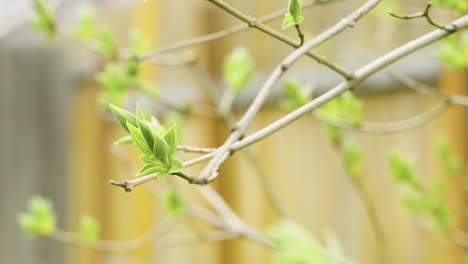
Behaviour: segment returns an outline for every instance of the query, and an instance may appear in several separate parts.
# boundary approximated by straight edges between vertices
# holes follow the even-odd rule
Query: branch
[[[433,20],[430,15],[429,12],[432,5],[433,4],[429,3],[423,12],[419,12],[411,15],[398,15],[392,12],[388,12],[390,15],[396,18],[408,20],[418,18],[424,18],[426,19],[428,23],[437,28],[443,30],[450,32],[455,32],[456,30],[456,26],[452,24],[452,25],[447,26],[441,25]]]
[[[285,58],[269,77],[244,115],[236,125],[231,134],[226,141],[216,152],[216,154],[197,178],[195,183],[200,184],[206,184],[213,181],[217,178],[219,168],[224,161],[233,153],[231,146],[235,143],[243,138],[246,130],[262,106],[268,96],[270,91],[282,75],[301,57],[311,49],[318,46],[346,29],[353,26],[360,18],[366,14],[382,0],[371,0],[347,17],[343,19],[335,25],[293,52]],[[209,0],[209,1],[220,5],[234,13],[238,16],[243,17],[244,15],[237,13],[226,5],[222,5],[220,1]],[[346,82],[355,83],[351,79]]]
[[[122,182],[118,182],[110,179],[109,184],[112,185],[122,187],[126,192],[130,192],[134,189],[133,188],[144,183],[155,180],[158,178],[158,174],[152,174],[144,176],[134,179],[130,180],[126,180]],[[214,156],[215,152],[211,152],[206,154],[188,161],[184,163],[184,167],[187,168],[197,164],[201,162],[211,158]],[[175,174],[171,174],[177,176],[178,176],[188,181],[189,183],[193,183],[194,180],[195,179],[191,177],[182,173],[177,173]]]
[[[272,134],[319,107],[333,99],[345,91],[356,87],[362,82],[377,72],[398,60],[445,37],[454,33],[443,30],[435,30],[416,39],[390,52],[355,71],[356,79],[344,81],[317,98],[264,128],[261,129],[240,141],[233,144],[227,151],[234,152],[253,144]],[[468,26],[468,14],[451,23],[458,31]]]
[[[200,148],[188,146],[177,146],[177,150],[180,151],[194,153],[210,153],[216,150],[215,148]]]
[[[248,16],[220,1],[209,1],[223,8],[228,7],[233,12],[239,15],[238,18],[247,24],[242,24],[220,31],[203,36],[177,42],[165,47],[149,52],[138,57],[139,60],[148,60],[166,53],[176,51],[180,49],[189,47],[201,44],[234,34],[248,29],[252,27],[258,29],[275,38],[293,47],[297,48],[301,46],[301,43],[297,42],[283,34],[280,33],[262,24],[263,22],[267,22],[282,16],[288,9],[281,9],[271,14],[258,19]],[[310,52],[306,55],[314,59],[319,63],[324,65],[343,76],[347,79],[352,77],[349,73],[349,71],[338,65],[333,63],[326,58],[312,52]],[[309,1],[303,4],[303,9],[310,7],[317,3],[322,5],[334,2],[335,1]]]
[[[160,224],[154,227],[150,230],[144,234],[136,238],[128,240],[120,241],[103,240],[99,240],[93,243],[90,243],[80,238],[77,234],[57,229],[53,232],[49,238],[55,240],[59,241],[64,244],[71,246],[93,250],[100,251],[113,252],[117,252],[121,253],[130,252],[137,249],[158,239],[162,235],[166,233],[179,222],[174,219],[164,219]]]
[[[459,105],[461,106],[468,107],[468,97],[461,95],[445,95],[423,84],[416,81],[410,77],[399,74],[392,73],[391,76],[392,79],[401,85],[414,90],[422,94],[424,94],[445,100],[446,100],[451,104]]]
[[[230,100],[229,107],[221,107],[223,104],[223,100],[218,99],[219,97],[216,92],[217,90],[215,84],[203,68],[199,64],[197,61],[193,61],[191,68],[195,76],[199,78],[201,83],[201,87],[204,92],[210,99],[214,105],[218,104],[218,108],[225,125],[226,125],[229,130],[236,122],[236,118],[232,108],[232,100]],[[249,164],[256,172],[257,177],[260,182],[264,192],[271,205],[273,210],[277,215],[282,217],[285,216],[285,211],[282,207],[279,201],[280,200],[276,195],[263,169],[259,166],[259,162],[254,152],[247,149],[243,154],[243,156]],[[231,89],[226,89],[221,97],[224,98],[226,93],[232,93]]]
[[[337,127],[344,129],[353,130],[365,133],[395,133],[418,127],[422,126],[433,120],[442,114],[443,112],[450,104],[449,100],[443,100],[426,112],[410,118],[409,119],[392,122],[373,123],[369,122],[364,122],[356,126],[345,122],[334,120],[327,119],[319,114],[317,113],[313,113],[315,118],[321,121]]]

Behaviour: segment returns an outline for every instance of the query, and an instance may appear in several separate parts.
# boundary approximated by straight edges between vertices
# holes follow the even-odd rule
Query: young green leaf
[[[100,226],[98,222],[92,217],[88,215],[85,215],[81,217],[80,222],[80,233],[82,240],[89,244],[93,244],[99,239],[100,235]]]
[[[156,159],[160,160],[165,164],[169,164],[170,156],[169,157],[170,150],[168,145],[166,141],[157,133],[153,131],[153,135],[154,143],[152,150],[153,153],[156,158]]]
[[[26,234],[33,237],[42,236],[47,236],[51,234],[55,229],[56,220],[54,210],[52,203],[48,200],[40,196],[35,196],[29,200],[28,213],[21,213],[18,217],[18,222],[21,227]]]
[[[169,171],[170,174],[177,173],[177,172],[181,172],[184,169],[185,165],[184,167],[183,163],[176,159],[172,159],[171,162],[171,167]]]
[[[34,21],[33,22],[33,27],[37,29],[37,30],[45,33],[51,38],[53,38],[56,34],[56,24],[55,19],[53,13],[47,6],[43,0],[36,0],[34,3],[34,8],[36,13],[36,17]]]
[[[167,143],[169,147],[169,156],[171,156],[172,157],[175,153],[177,149],[177,127],[178,126],[174,125],[167,130],[163,136],[164,139]]]
[[[247,49],[243,48],[236,48],[225,58],[223,66],[224,73],[224,77],[230,89],[232,89],[236,92],[240,92],[243,88],[244,89],[253,76],[253,61]]]
[[[80,22],[74,32],[77,37],[85,40],[95,38],[97,34],[96,19],[95,15],[95,10],[90,8],[85,8],[87,9],[81,9],[79,12],[79,16]]]
[[[97,38],[99,51],[108,59],[111,60],[117,57],[118,50],[116,42],[115,37],[111,31],[104,29],[102,29],[98,31],[96,38]]]
[[[155,166],[153,163],[147,163],[137,172],[136,176],[139,177],[148,175],[160,172],[160,171],[164,170],[164,168]]]
[[[419,183],[416,177],[413,166],[402,158],[401,155],[393,151],[388,158],[391,174],[396,182],[402,183],[406,185],[414,190],[419,187]]]
[[[127,126],[127,122],[133,125],[133,126],[137,126],[137,120],[133,114],[129,112],[124,109],[109,103],[109,107],[114,116],[123,128],[128,132],[129,132],[129,130]]]
[[[344,149],[344,162],[345,168],[348,174],[352,177],[356,178],[361,176],[362,172],[361,157],[362,155],[360,150],[356,145],[352,144],[347,144]]]
[[[288,6],[288,10],[289,12],[285,14],[282,26],[283,29],[286,29],[292,26],[301,24],[304,20],[304,17],[301,15],[302,11],[302,0],[289,0]]]
[[[277,251],[276,255],[277,263],[282,264],[311,263],[320,263],[335,264],[342,263],[341,259],[343,258],[341,252],[337,248],[336,241],[335,241],[332,249],[326,248],[324,253],[324,246],[321,246],[317,239],[309,234],[304,228],[293,222],[288,220],[283,220],[271,228],[266,234],[279,246],[280,250]]]
[[[124,145],[129,145],[134,144],[133,138],[131,136],[127,135],[128,136],[125,136],[119,139],[114,142],[114,145],[119,145],[117,146]]]
[[[151,128],[150,123],[140,119],[137,119],[138,127],[142,134],[144,138],[149,149],[153,149],[152,148],[154,144],[153,133],[154,129]]]
[[[388,160],[390,167],[390,171],[394,180],[397,182],[402,183],[413,189],[417,189],[419,186],[418,180],[416,179],[416,175],[414,169],[412,165],[401,157],[401,155],[395,152],[389,154]]]
[[[170,191],[164,191],[161,198],[162,200],[162,204],[167,214],[172,217],[178,217],[186,213],[186,206],[183,200],[176,192]]]
[[[148,155],[151,155],[149,154],[153,151],[150,148],[150,146],[148,146],[144,136],[140,129],[134,126],[129,122],[127,120],[127,126],[129,130],[129,132],[137,146],[139,147],[142,152]]]
[[[149,50],[150,49],[150,45],[148,41],[146,40],[141,32],[137,30],[135,30],[131,32],[130,37],[130,51],[132,55],[137,56]]]
[[[298,83],[293,81],[287,81],[283,87],[283,99],[280,105],[287,110],[291,111],[296,109],[304,105],[312,100],[312,87],[306,85],[302,86]]]

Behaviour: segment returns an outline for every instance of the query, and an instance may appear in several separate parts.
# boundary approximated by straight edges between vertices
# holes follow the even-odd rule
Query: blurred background
[[[177,178],[151,182],[128,193],[107,183],[111,180],[131,179],[140,166],[135,148],[113,146],[113,142],[125,133],[98,102],[101,87],[95,81],[96,73],[104,68],[103,60],[74,39],[60,36],[52,40],[32,29],[31,24],[34,14],[31,0],[10,1],[0,0],[0,169],[0,257],[4,263],[273,263],[273,250],[244,239],[208,243],[202,235],[214,228],[208,224],[189,216],[179,219],[155,239],[147,238],[167,220],[159,198],[166,188],[176,189],[187,203],[210,209],[193,186]],[[320,121],[305,117],[250,148],[255,161],[237,153],[222,166],[219,179],[212,185],[248,225],[263,231],[285,216],[299,224],[321,242],[328,232],[334,233],[347,257],[358,263],[378,263],[378,246],[368,215],[349,177],[345,174],[338,154],[329,143]],[[396,150],[413,161],[418,177],[424,185],[430,186],[434,178],[442,173],[433,149],[437,137],[446,136],[454,153],[464,160],[468,149],[466,137],[466,111],[461,106],[450,106],[433,120],[416,128],[395,133],[373,134],[350,130],[344,133],[362,149],[362,182],[373,202],[384,230],[386,263],[461,263],[466,245],[460,247],[458,236],[424,228],[425,223],[402,206],[402,188],[392,180],[387,162],[388,152]],[[79,1],[50,1],[60,24],[70,28],[78,23],[78,9],[91,6],[96,9],[98,23],[105,25],[115,33],[119,47],[128,47],[128,37],[134,28],[138,29],[154,48],[227,28],[241,23],[207,1],[109,0]],[[414,53],[362,84],[356,93],[364,106],[364,121],[383,122],[405,120],[431,110],[441,99],[436,97],[426,96],[401,86],[388,77],[388,73],[404,74],[445,94],[464,94],[468,88],[467,70],[448,70],[437,57],[437,44]],[[385,13],[389,9],[404,14],[419,12],[426,5],[426,1],[387,1],[353,27],[316,49],[318,53],[352,70],[433,29],[422,19],[407,21],[395,19]],[[155,83],[160,95],[170,101],[170,106],[142,98],[144,106],[152,109],[161,120],[178,119],[181,127],[181,145],[215,148],[223,143],[230,130],[221,120],[186,113],[172,114],[172,110],[192,105],[210,105],[210,100],[201,89],[204,79],[194,74],[194,70],[177,63],[144,65],[141,77]],[[292,48],[254,29],[178,51],[172,54],[193,58],[220,91],[227,88],[222,76],[223,59],[234,47],[243,46],[249,50],[255,62],[255,78],[233,103],[236,115],[242,114],[266,78],[280,61],[291,52]],[[52,200],[57,216],[57,227],[72,231],[78,229],[81,215],[86,214],[96,218],[101,228],[101,238],[106,240],[133,241],[140,246],[127,246],[120,250],[96,250],[67,245],[54,239],[31,239],[23,234],[16,221],[18,213],[25,210],[29,200],[36,193]],[[320,33],[360,6],[364,1],[338,0],[305,9],[302,28],[307,40]],[[314,86],[316,94],[325,91],[342,80],[340,76],[305,56],[287,72],[283,80],[291,79]],[[279,104],[283,82],[281,80],[248,132],[262,128],[286,114]],[[461,179],[455,178],[448,183],[449,200],[458,213],[453,217],[458,229],[466,228],[466,195]],[[287,6],[287,1],[257,1],[237,0],[230,3],[251,16],[260,17]],[[282,210],[280,216],[270,202],[259,172],[268,180]],[[449,22],[453,14],[435,9],[432,15],[442,22]],[[280,31],[282,18],[267,23]],[[194,243],[176,243],[190,233]],[[282,32],[296,40],[296,31],[291,28]],[[132,109],[138,96],[126,104]],[[181,154],[183,160],[196,156]],[[193,174],[203,167],[190,168]],[[137,243],[144,236],[148,243]]]

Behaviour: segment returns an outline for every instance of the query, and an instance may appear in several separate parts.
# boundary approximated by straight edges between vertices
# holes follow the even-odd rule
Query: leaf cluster
[[[286,29],[292,26],[298,25],[302,23],[304,21],[304,17],[302,15],[302,8],[303,0],[289,0],[288,5],[288,13],[285,14],[282,26],[282,29]]]
[[[30,199],[28,206],[28,211],[20,213],[17,219],[19,224],[23,231],[28,235],[32,237],[47,236],[51,235],[55,231],[56,219],[53,204],[48,200],[40,196],[35,196]]]
[[[424,190],[421,184],[418,180],[415,173],[414,166],[404,159],[400,154],[394,152],[389,155],[389,161],[390,171],[394,180],[399,183],[404,185],[407,189],[407,193],[403,200],[403,205],[412,212],[418,215],[427,216],[431,218],[434,225],[438,230],[445,232],[449,230],[453,223],[452,214],[449,204],[446,198],[447,194],[446,181],[445,177],[438,177],[429,191]]]
[[[304,228],[290,220],[282,220],[270,229],[267,234],[280,248],[276,255],[277,263],[282,264],[312,263],[333,264],[342,263],[343,254],[338,240],[333,236],[328,236],[326,240],[327,244],[326,247],[321,246],[317,239],[309,234]],[[328,252],[324,252],[325,249]]]
[[[125,137],[117,142],[119,144],[126,144],[131,143],[137,146],[144,154],[139,158],[144,162],[144,166],[139,170],[136,176],[143,176],[156,173],[160,178],[182,171],[184,166],[181,162],[174,157],[177,146],[177,129],[175,125],[166,130],[154,117],[146,115],[138,105],[135,115],[121,108],[110,104],[110,108],[118,122],[128,132],[129,136]]]
[[[462,32],[461,34],[455,35],[450,36],[442,40],[441,47],[439,52],[439,56],[450,68],[455,69],[461,69],[468,68],[468,32]]]
[[[284,83],[283,90],[283,98],[281,102],[281,106],[286,110],[291,111],[296,109],[306,104],[312,100],[312,94],[313,90],[311,86],[305,85],[301,85],[295,81],[289,80]]]
[[[332,122],[337,122],[351,125],[355,126],[359,126],[362,122],[363,116],[363,105],[349,90],[338,97],[330,101],[316,111],[327,120]],[[343,136],[342,135],[342,130],[338,127],[331,124],[325,124],[325,129],[327,136],[332,144],[337,145],[341,144]]]

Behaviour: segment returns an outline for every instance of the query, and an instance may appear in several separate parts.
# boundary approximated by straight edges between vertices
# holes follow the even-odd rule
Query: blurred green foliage
[[[40,196],[33,196],[30,200],[28,206],[28,211],[18,214],[18,220],[19,224],[23,231],[28,235],[32,237],[45,236],[49,236],[54,232],[56,223],[56,219],[54,210],[53,205],[49,200],[44,198]]]

